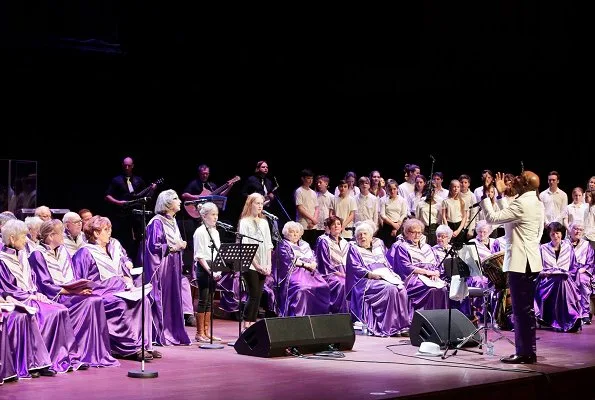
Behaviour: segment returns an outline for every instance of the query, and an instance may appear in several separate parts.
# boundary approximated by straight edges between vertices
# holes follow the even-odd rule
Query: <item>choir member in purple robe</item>
[[[284,238],[278,245],[279,256],[276,260],[280,263],[275,266],[280,287],[279,294],[279,302],[280,316],[298,316],[322,314],[329,314],[330,293],[328,284],[317,270],[316,260],[308,242],[301,239],[304,230],[302,225],[294,221],[289,221],[283,226],[282,233]]]
[[[61,286],[75,281],[71,258],[63,244],[64,238],[64,224],[59,220],[55,219],[44,222],[39,229],[40,245],[29,255],[29,262],[33,273],[36,278],[36,284],[40,292],[68,308],[70,318],[72,322],[76,341],[78,345],[81,361],[95,367],[110,366],[118,366],[119,362],[112,357],[105,309],[101,297],[93,294],[90,287],[83,287],[68,289]]]
[[[537,283],[535,297],[536,309],[536,317],[540,324],[550,326],[560,332],[577,332],[581,327],[580,293],[575,281],[578,267],[573,249],[569,242],[561,240],[566,233],[566,229],[560,222],[553,222],[548,225],[548,230],[551,241],[540,246],[543,263],[543,269],[540,273]]]
[[[12,311],[0,311],[0,319],[1,329],[0,336],[4,335],[0,340],[5,341],[0,344],[0,352],[6,351],[9,358],[3,358],[0,354],[0,378],[8,379],[16,375],[19,378],[35,378],[41,376],[53,376],[57,373],[50,368],[52,363],[39,328],[35,314],[32,314],[21,308],[17,308]],[[0,303],[4,303],[4,306],[14,306],[17,302],[9,296],[5,299],[0,295]]]
[[[408,295],[414,310],[423,309],[427,310],[447,308],[448,292],[446,284],[440,277],[441,271],[434,252],[431,246],[420,242],[420,238],[423,233],[424,226],[420,220],[412,218],[405,221],[403,228],[404,241],[396,242],[389,250],[387,257],[394,270],[404,280]]]
[[[576,283],[579,289],[581,296],[581,316],[583,323],[587,325],[591,324],[590,303],[590,299],[593,293],[593,287],[594,281],[593,277],[595,265],[595,253],[594,248],[590,245],[588,241],[583,238],[584,232],[584,223],[576,221],[569,224],[569,236],[566,240],[570,243],[574,251],[578,268],[578,272],[576,278]]]
[[[152,320],[149,301],[145,295],[145,320],[142,322],[142,300],[126,300],[116,295],[122,292],[130,291],[134,286],[130,271],[132,264],[119,241],[111,237],[111,223],[109,219],[96,214],[83,227],[88,243],[78,250],[72,259],[75,279],[88,279],[97,283],[92,292],[102,297],[107,317],[112,353],[122,357],[129,357],[142,361],[142,333],[141,324],[144,330],[145,359],[161,358],[161,353],[152,349],[152,337],[151,332]]]
[[[161,192],[158,196],[155,207],[155,215],[149,222],[146,229],[146,243],[143,262],[144,266],[145,282],[151,282],[152,288],[150,296],[152,300],[153,340],[159,346],[173,345],[190,345],[190,340],[185,328],[182,296],[191,297],[190,293],[184,293],[182,289],[183,252],[187,244],[182,238],[175,216],[180,210],[181,201],[174,190],[169,189]]]
[[[0,287],[5,297],[9,296],[20,302],[37,310],[36,317],[45,345],[49,352],[53,371],[58,372],[66,372],[73,369],[87,369],[88,365],[81,362],[77,344],[75,338],[72,324],[66,307],[49,299],[39,291],[35,282],[36,278],[31,270],[25,251],[26,237],[28,230],[24,222],[17,220],[9,220],[2,228],[2,238],[5,246],[0,252]]]
[[[374,246],[372,242],[374,230],[367,222],[359,222],[355,229],[356,242],[350,242],[346,263],[346,293],[351,313],[356,319],[367,326],[370,333],[377,336],[408,336],[413,312],[402,280],[393,272],[385,254],[383,245]]]
[[[320,236],[317,241],[316,248],[317,266],[318,270],[328,283],[330,291],[330,302],[329,313],[344,313],[348,312],[345,290],[346,262],[349,242],[340,236],[343,229],[341,217],[331,216],[324,221],[328,232]]]
[[[492,230],[492,225],[489,224],[484,220],[477,221],[475,229],[476,233],[476,237],[470,240],[469,242],[476,245],[475,246],[480,261],[483,265],[483,261],[495,253],[495,247],[496,239],[490,237]],[[494,286],[488,279],[486,276],[472,276],[467,278],[467,285],[470,287],[476,287],[484,289],[484,290]],[[483,298],[477,296],[473,301],[473,306],[480,311],[483,317],[484,312],[482,309]]]

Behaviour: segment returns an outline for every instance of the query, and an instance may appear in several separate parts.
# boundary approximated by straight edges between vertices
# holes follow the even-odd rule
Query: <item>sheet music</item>
[[[403,287],[403,283],[401,279],[401,278],[388,268],[386,267],[382,267],[384,268],[379,268],[374,270],[373,273],[380,275],[382,279],[401,288]]]
[[[14,311],[15,307],[15,305],[11,303],[0,303],[0,311],[10,312]]]
[[[16,310],[27,312],[29,314],[33,315],[37,313],[38,309],[34,307],[30,306],[27,305],[13,298],[11,298],[9,302],[14,304]],[[1,303],[4,304],[6,303]]]
[[[114,293],[114,295],[127,300],[136,301],[140,300],[142,296],[142,287],[136,287],[128,291],[124,291],[116,293]],[[152,289],[152,284],[148,282],[145,286],[145,296],[149,294]]]
[[[91,289],[98,285],[93,281],[86,279],[80,279],[69,283],[58,285],[65,289],[70,291],[74,291],[81,290],[89,288],[90,289]]]
[[[442,279],[433,280],[425,275],[419,274],[418,275],[419,278],[426,286],[440,289],[445,287],[445,283]]]
[[[469,267],[470,272],[470,276],[483,276],[480,268],[481,262],[479,258],[479,254],[474,244],[465,244],[458,254],[459,258]]]

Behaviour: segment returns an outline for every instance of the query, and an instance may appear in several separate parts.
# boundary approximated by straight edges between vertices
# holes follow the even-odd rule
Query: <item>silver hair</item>
[[[304,229],[302,225],[294,221],[287,221],[289,222],[285,223],[282,229],[282,233],[284,237],[287,237],[289,230],[292,229],[297,231],[300,237],[304,234]]]
[[[216,204],[212,202],[205,202],[201,207],[199,212],[201,216],[203,218],[207,215],[215,211],[218,211],[218,208]]]
[[[81,219],[79,215],[79,214],[70,211],[63,215],[62,221],[65,225],[65,223],[73,221],[77,221]]]
[[[2,227],[1,231],[3,243],[6,245],[10,245],[10,237],[13,236],[25,235],[28,233],[28,229],[26,225],[23,221],[17,219],[13,219],[6,222]]]
[[[443,224],[441,225],[439,225],[436,229],[436,236],[443,234],[445,234],[450,238],[451,238],[453,234],[453,230],[447,225]]]
[[[155,206],[154,211],[157,214],[163,214],[172,209],[174,199],[178,197],[177,193],[173,189],[169,189],[163,191],[158,195]]]
[[[28,229],[35,229],[39,230],[39,229],[44,221],[39,217],[38,216],[35,216],[31,217],[26,217],[24,221]]]
[[[8,221],[12,220],[17,219],[15,215],[11,213],[5,212],[1,213],[0,214],[0,228]]]
[[[373,236],[374,232],[374,230],[370,224],[363,221],[357,224],[356,223],[354,235],[357,237],[357,235],[361,232],[366,232],[371,236]]]
[[[492,228],[490,224],[485,220],[479,220],[476,224],[475,229],[476,233],[479,229],[480,230],[483,228],[487,228],[488,233],[492,232]]]

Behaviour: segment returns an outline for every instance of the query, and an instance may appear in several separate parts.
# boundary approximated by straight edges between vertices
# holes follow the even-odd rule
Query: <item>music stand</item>
[[[239,271],[239,277],[240,281],[239,288],[239,337],[241,334],[241,328],[243,320],[242,299],[242,273],[246,271],[250,268],[253,259],[260,244],[228,243],[222,243],[216,256],[213,268],[217,271],[228,272],[234,273]],[[232,346],[236,343],[229,342],[228,345]]]

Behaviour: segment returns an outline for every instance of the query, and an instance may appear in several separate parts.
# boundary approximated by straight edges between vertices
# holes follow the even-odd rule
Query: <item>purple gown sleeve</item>
[[[277,258],[278,260],[277,271],[277,275],[280,282],[287,278],[289,272],[294,260],[294,254],[289,245],[284,241],[280,241],[278,248],[279,254]]]
[[[74,274],[76,279],[88,279],[97,282],[101,281],[100,275],[94,259],[88,249],[84,248],[80,248],[74,255],[72,260],[73,264],[73,268]]]
[[[3,261],[0,261],[0,294],[4,293],[13,297],[17,300],[22,301],[27,300],[32,293],[24,290],[17,286],[16,278],[15,278]]]
[[[355,245],[350,245],[347,256],[346,265],[346,292],[349,293],[353,288],[360,280],[366,276],[369,271],[368,267],[364,264],[362,259]]]
[[[36,279],[36,284],[40,292],[50,299],[54,299],[57,294],[61,291],[62,287],[56,285],[47,267],[47,263],[41,251],[34,251],[29,257],[29,263]]]
[[[334,272],[330,267],[331,263],[330,252],[329,246],[327,241],[319,238],[316,246],[316,250],[317,268],[320,274],[325,276]]]
[[[396,249],[394,269],[396,273],[400,275],[403,280],[407,278],[416,268],[411,261],[409,253],[404,245],[399,245]]]

